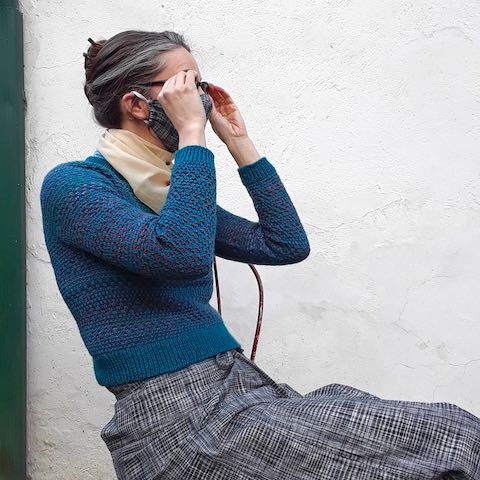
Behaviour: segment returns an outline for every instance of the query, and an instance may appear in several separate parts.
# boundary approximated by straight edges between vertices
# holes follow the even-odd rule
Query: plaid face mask
[[[166,149],[172,153],[178,150],[179,140],[179,136],[177,131],[158,100],[148,99],[138,92],[132,91],[133,94],[142,100],[146,102],[149,108],[149,116],[145,123],[153,130],[156,135],[165,146]],[[203,92],[200,97],[205,110],[207,121],[212,110],[212,102],[210,96]]]

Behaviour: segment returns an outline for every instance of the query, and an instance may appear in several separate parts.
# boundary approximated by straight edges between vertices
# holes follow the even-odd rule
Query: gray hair
[[[84,55],[86,80],[84,86],[84,92],[93,108],[95,117],[99,124],[107,128],[119,128],[121,120],[120,99],[130,88],[138,83],[145,83],[150,81],[165,68],[166,62],[162,60],[162,53],[184,47],[190,53],[190,48],[181,34],[172,31],[152,32],[131,30],[117,33],[109,39],[96,42],[89,38],[91,45]],[[143,89],[142,93],[147,94],[147,89]]]

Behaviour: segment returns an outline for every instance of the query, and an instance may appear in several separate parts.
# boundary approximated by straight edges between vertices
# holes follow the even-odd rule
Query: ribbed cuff
[[[274,177],[278,175],[275,168],[268,160],[265,156],[258,160],[253,163],[239,167],[237,170],[244,185],[247,186],[255,184],[269,178]]]
[[[174,158],[175,162],[179,161],[181,162],[189,160],[194,162],[198,162],[205,161],[210,163],[214,163],[214,155],[212,151],[208,148],[201,145],[188,145],[174,152]]]

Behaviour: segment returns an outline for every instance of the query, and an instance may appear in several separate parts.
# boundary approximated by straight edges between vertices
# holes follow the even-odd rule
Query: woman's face
[[[137,102],[135,108],[132,102],[133,95],[125,94],[122,98],[121,104],[122,114],[122,119],[121,128],[129,130],[137,134],[148,141],[161,147],[165,148],[162,142],[150,130],[145,124],[145,119],[148,118],[148,108],[144,102]],[[197,80],[198,82],[203,80],[198,66],[192,55],[185,48],[181,47],[163,54],[166,61],[165,65],[161,73],[157,74],[153,79],[148,79],[148,81],[166,81],[180,71],[190,70],[194,70],[198,73]],[[155,85],[150,88],[147,96],[155,100],[163,87],[162,85]],[[199,94],[205,93],[199,86],[198,88]]]

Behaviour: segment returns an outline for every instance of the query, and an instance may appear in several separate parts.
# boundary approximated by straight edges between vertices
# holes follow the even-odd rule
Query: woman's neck
[[[165,146],[159,139],[156,135],[151,132],[151,131],[145,123],[140,123],[136,121],[129,121],[128,119],[123,121],[120,127],[122,129],[128,130],[134,133],[145,140],[165,150],[167,150]]]

